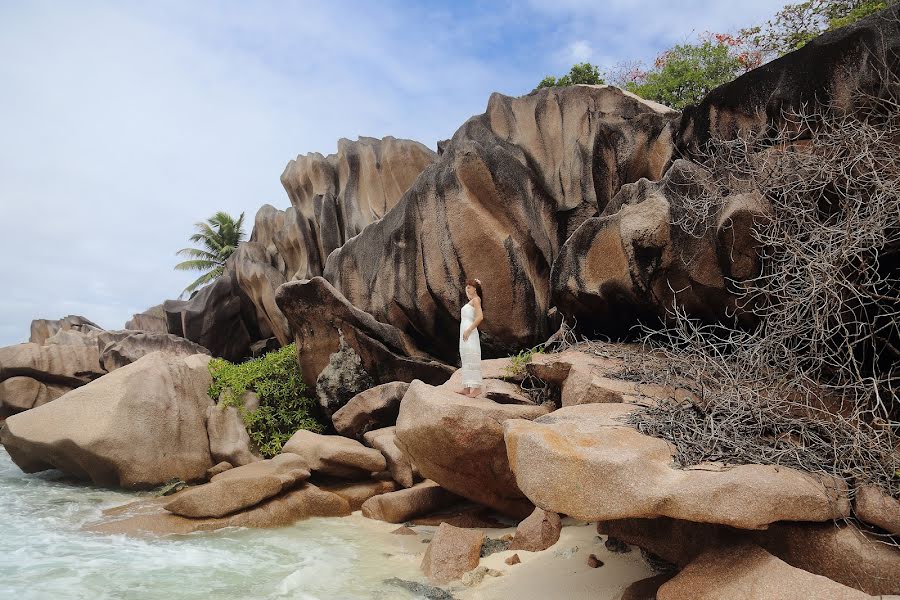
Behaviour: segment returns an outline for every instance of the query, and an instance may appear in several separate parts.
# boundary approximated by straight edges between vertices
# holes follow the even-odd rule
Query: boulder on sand
[[[464,573],[478,567],[481,550],[484,540],[484,535],[481,531],[457,528],[443,522],[438,528],[426,551],[421,564],[421,569],[431,582],[439,584],[445,584],[462,577]]]
[[[434,482],[426,480],[415,485],[413,487],[375,496],[365,501],[361,507],[363,517],[394,523],[403,523],[412,518],[446,508],[461,501],[460,497],[444,489]]]
[[[54,468],[101,485],[116,485],[128,488],[142,488],[160,485],[174,478],[190,481],[204,478],[207,469],[213,465],[206,428],[206,412],[212,402],[207,393],[211,378],[207,367],[210,357],[205,355],[182,357],[157,352],[148,355],[129,365],[75,390],[52,402],[8,418],[0,432],[0,439],[14,462],[28,473]]]
[[[762,529],[777,521],[826,521],[850,515],[846,487],[831,479],[822,478],[784,467],[757,465],[743,465],[727,468],[711,464],[682,469],[675,468],[673,448],[664,440],[647,436],[622,422],[636,407],[626,404],[585,404],[561,409],[533,421],[519,419],[506,421],[504,426],[509,462],[519,488],[537,505],[549,510],[590,521],[667,516],[691,521],[724,524],[746,529]],[[411,454],[424,475],[428,474],[416,456]]]
[[[522,550],[537,552],[547,549],[556,543],[560,537],[562,526],[560,516],[555,513],[546,511],[537,507],[533,513],[518,525],[509,546],[509,550]]]
[[[301,457],[312,472],[322,475],[351,479],[357,479],[369,477],[373,473],[384,471],[387,466],[384,456],[377,450],[369,448],[354,440],[334,435],[323,435],[305,430],[299,430],[282,446],[282,453],[292,453]]]
[[[398,487],[394,481],[385,480],[354,481],[350,482],[337,480],[327,482],[319,480],[317,484],[321,489],[335,494],[345,499],[349,504],[352,511],[360,510],[364,503],[371,498],[396,491]]]
[[[391,426],[395,424],[399,411],[401,401],[409,386],[407,382],[391,382],[373,387],[358,394],[332,415],[332,421],[336,431],[342,435],[358,439],[362,437],[366,432]]]
[[[419,476],[418,471],[410,461],[408,456],[397,446],[396,441],[395,427],[388,427],[368,432],[364,436],[366,443],[370,446],[382,452],[386,460],[388,470],[395,481],[405,488],[411,487]]]
[[[523,518],[531,513],[534,507],[516,485],[515,478],[510,468],[503,436],[503,423],[510,419],[532,419],[547,413],[546,407],[499,404],[483,398],[469,398],[456,393],[447,387],[433,387],[416,380],[410,386],[402,402],[396,428],[396,444],[406,454],[422,475],[460,496],[518,518]]]

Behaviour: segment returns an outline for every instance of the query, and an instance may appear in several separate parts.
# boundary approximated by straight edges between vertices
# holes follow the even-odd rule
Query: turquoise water
[[[420,580],[417,540],[387,534],[381,524],[367,523],[360,517],[308,520],[286,528],[271,530],[230,529],[169,538],[143,539],[83,532],[81,526],[99,519],[103,509],[130,501],[140,495],[73,483],[56,471],[26,476],[12,462],[0,446],[0,598],[20,600],[117,599],[298,599],[302,600],[414,598],[405,591],[382,584],[389,577]]]

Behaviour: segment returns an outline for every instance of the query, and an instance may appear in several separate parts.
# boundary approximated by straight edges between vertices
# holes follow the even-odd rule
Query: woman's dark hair
[[[484,299],[482,287],[481,282],[477,279],[466,279],[466,285],[474,287],[478,296],[481,301],[482,309],[484,308]]]

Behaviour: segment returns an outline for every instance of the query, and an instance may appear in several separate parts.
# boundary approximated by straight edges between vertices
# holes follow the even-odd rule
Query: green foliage
[[[179,478],[174,478],[169,480],[155,491],[155,495],[161,497],[168,496],[188,487],[188,484],[183,480]]]
[[[191,258],[178,264],[174,268],[178,270],[197,270],[205,272],[199,278],[186,287],[183,293],[189,293],[214,280],[223,273],[225,262],[237,248],[240,243],[244,240],[245,234],[242,227],[244,216],[243,212],[236,221],[225,212],[219,211],[205,222],[195,223],[195,227],[198,231],[190,237],[190,241],[201,244],[202,248],[183,248],[175,254]]]
[[[659,57],[653,70],[643,74],[642,80],[625,83],[626,89],[644,98],[681,110],[688,105],[696,103],[715,87],[731,81],[745,70],[745,65],[740,56],[732,53],[730,45],[710,40],[695,44],[679,44]]]
[[[770,20],[763,25],[742,30],[742,35],[749,38],[760,50],[771,56],[780,56],[803,47],[809,41],[822,33],[851,24],[873,13],[887,8],[891,0],[808,0],[801,2],[787,5]]]
[[[314,417],[315,405],[313,400],[303,395],[306,389],[301,376],[295,353],[296,349],[294,343],[255,359],[237,364],[221,359],[210,360],[209,368],[213,381],[209,389],[209,396],[215,400],[221,396],[224,405],[237,407],[251,438],[263,456],[269,458],[279,453],[284,443],[300,428],[320,433],[324,431],[323,425]],[[248,391],[254,391],[259,396],[259,407],[252,411],[245,410],[241,396]]]
[[[520,377],[525,374],[525,367],[532,359],[537,354],[541,354],[545,351],[539,346],[531,349],[521,351],[517,354],[509,357],[511,362],[505,369],[505,375],[510,378],[515,378]]]
[[[567,75],[557,78],[551,75],[546,76],[538,85],[536,89],[551,87],[560,87],[580,84],[597,85],[603,84],[604,80],[598,66],[586,62],[574,64]]]

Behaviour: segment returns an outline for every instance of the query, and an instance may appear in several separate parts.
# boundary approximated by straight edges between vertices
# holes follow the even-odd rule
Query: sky
[[[173,271],[176,250],[187,245],[194,225],[220,210],[245,215],[248,226],[263,203],[285,209],[290,203],[278,179],[288,161],[300,153],[335,153],[337,139],[389,135],[417,140],[431,147],[448,137],[470,116],[483,112],[493,91],[515,96],[527,93],[547,74],[563,75],[573,63],[587,61],[607,67],[627,59],[651,62],[660,51],[707,31],[726,32],[766,20],[785,4],[785,0],[757,0],[739,3],[722,0],[539,0],[515,2],[376,2],[126,1],[0,1],[0,346],[27,341],[31,319],[80,314],[109,329],[121,328],[131,315],[179,294],[198,274]]]

